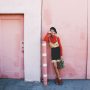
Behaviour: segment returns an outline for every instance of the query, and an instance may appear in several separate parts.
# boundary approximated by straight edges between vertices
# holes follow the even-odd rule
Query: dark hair
[[[51,26],[50,31],[53,30],[54,30],[55,33],[57,33],[56,29],[54,28],[56,27],[52,27]]]

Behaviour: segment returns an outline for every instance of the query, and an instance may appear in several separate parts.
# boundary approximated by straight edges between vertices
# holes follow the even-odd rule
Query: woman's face
[[[51,30],[51,34],[54,35],[56,34],[52,28]]]

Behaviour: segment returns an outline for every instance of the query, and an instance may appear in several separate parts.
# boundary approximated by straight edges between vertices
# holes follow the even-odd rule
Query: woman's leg
[[[57,62],[53,62],[53,65],[56,76],[56,78],[59,78],[60,77],[59,72],[59,70],[57,68]]]
[[[62,82],[60,78],[59,69],[57,67],[57,62],[53,62],[53,65],[56,76],[56,84],[60,85],[61,83],[62,85]]]
[[[58,67],[59,77],[60,84],[63,84],[63,81],[61,77],[61,69],[59,68]],[[57,61],[57,63],[58,63],[58,62]]]
[[[59,75],[59,79],[61,79],[61,69],[58,69]]]
[[[60,67],[56,66],[59,68],[57,68],[59,73],[59,79],[61,79],[61,71]],[[60,60],[57,60],[57,65],[59,65],[60,64]]]

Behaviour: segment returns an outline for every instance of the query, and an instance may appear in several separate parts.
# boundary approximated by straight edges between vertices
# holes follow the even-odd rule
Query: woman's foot
[[[63,80],[60,78],[59,78],[61,86],[63,84]]]
[[[56,84],[60,85],[64,84],[63,83],[62,79],[56,78]]]

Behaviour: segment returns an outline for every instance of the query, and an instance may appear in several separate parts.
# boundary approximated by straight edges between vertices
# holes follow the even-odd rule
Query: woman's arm
[[[62,48],[61,42],[59,37],[58,36],[58,41],[60,48],[60,55],[62,56],[63,55]]]
[[[47,42],[49,42],[49,39],[50,33],[48,33],[44,36],[43,40]]]

